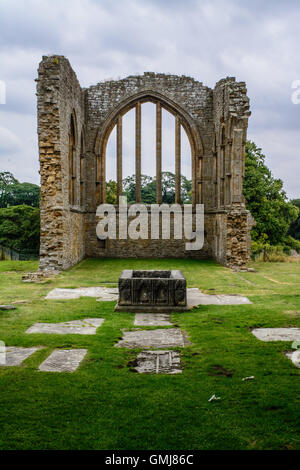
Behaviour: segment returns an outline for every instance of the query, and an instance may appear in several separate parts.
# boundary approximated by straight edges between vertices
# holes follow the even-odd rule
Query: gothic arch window
[[[102,139],[102,146],[96,162],[96,202],[111,202],[111,186],[115,184],[117,198],[124,194],[124,180],[128,166],[132,171],[131,183],[134,188],[134,202],[150,202],[145,199],[144,184],[151,184],[155,200],[151,201],[160,204],[164,202],[171,203],[175,202],[180,204],[192,202],[192,195],[195,183],[194,170],[196,165],[193,161],[195,153],[192,137],[185,119],[177,112],[156,99],[148,97],[137,101],[119,111],[112,120]],[[170,126],[172,133],[172,145],[166,145],[164,141],[164,121],[166,115],[173,122]],[[143,120],[147,115],[146,110],[152,108],[153,122],[151,128],[143,125]],[[149,138],[150,133],[152,138],[151,152],[144,150],[144,135]],[[131,162],[130,164],[126,148],[129,133],[134,141],[130,154]],[[127,118],[131,114],[131,123],[130,132],[127,131]],[[147,183],[145,175],[152,171],[151,182]],[[172,188],[167,198],[165,191],[167,187],[166,181]],[[199,161],[200,173],[201,173],[201,165]],[[198,174],[199,181],[202,174]],[[105,182],[109,181],[109,187]],[[198,155],[200,161],[202,156]]]
[[[225,205],[225,188],[226,168],[225,149],[225,124],[223,123],[221,124],[220,135],[220,173],[221,179],[220,184],[221,182],[220,189],[220,205],[224,207]]]
[[[76,187],[77,172],[76,163],[76,146],[77,142],[76,133],[76,119],[75,112],[72,112],[70,119],[69,134],[69,149],[68,153],[69,165],[69,201],[70,205],[75,205],[77,200]]]
[[[80,198],[79,196],[80,202],[80,206],[82,207],[84,206],[85,190],[85,139],[84,130],[83,128],[81,132],[80,143],[80,175],[79,179],[80,183],[79,189],[80,187]]]

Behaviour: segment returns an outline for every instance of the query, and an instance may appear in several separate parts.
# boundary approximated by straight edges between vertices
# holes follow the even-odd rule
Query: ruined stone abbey
[[[132,76],[116,81],[106,81],[82,89],[68,60],[62,56],[44,56],[39,66],[37,84],[38,114],[38,131],[41,181],[41,231],[40,270],[63,270],[75,264],[85,257],[145,258],[150,257],[214,259],[226,266],[238,269],[245,267],[250,255],[250,241],[251,217],[245,206],[245,201],[242,193],[245,158],[245,144],[249,112],[249,103],[244,82],[237,82],[231,77],[220,80],[212,90],[190,77],[147,72],[140,76]],[[191,149],[192,187],[192,204],[205,204],[205,240],[202,250],[185,251],[185,239],[132,239],[102,240],[97,238],[96,231],[96,208],[106,200],[106,145],[112,129],[116,126],[117,132],[117,195],[122,195],[123,168],[122,163],[122,115],[135,108],[135,128],[136,132],[135,155],[136,200],[141,203],[141,104],[152,101],[156,107],[156,151],[152,161],[156,171],[156,203],[161,204],[162,144],[162,107],[175,116],[175,202],[181,204],[180,186],[181,168],[180,129],[184,129],[188,137]]]

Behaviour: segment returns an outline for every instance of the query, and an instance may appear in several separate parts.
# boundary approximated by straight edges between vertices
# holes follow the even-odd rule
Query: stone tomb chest
[[[187,310],[186,280],[180,270],[124,270],[119,279],[119,299],[115,311],[140,312],[148,312],[153,313],[177,311]]]

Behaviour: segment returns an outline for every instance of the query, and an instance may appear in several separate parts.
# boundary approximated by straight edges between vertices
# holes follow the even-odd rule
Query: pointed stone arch
[[[120,136],[122,132],[122,116],[132,109],[136,107],[136,140],[138,132],[137,128],[141,126],[140,109],[141,104],[148,102],[153,102],[156,106],[156,172],[157,194],[157,202],[160,203],[161,183],[161,108],[165,109],[175,117],[175,129],[176,143],[179,139],[176,152],[175,159],[177,163],[176,178],[176,185],[177,203],[180,199],[179,191],[180,183],[180,139],[179,134],[181,125],[185,131],[189,141],[191,150],[192,184],[192,203],[194,204],[202,198],[197,193],[198,186],[195,175],[197,174],[199,179],[202,177],[201,172],[201,160],[203,156],[203,145],[200,133],[198,128],[191,116],[178,104],[166,96],[156,91],[150,90],[143,90],[143,91],[125,98],[111,111],[106,116],[102,124],[97,131],[94,146],[94,150],[96,157],[96,186],[98,186],[98,202],[105,202],[105,186],[106,146],[112,129],[117,125],[117,142],[120,146]],[[136,159],[137,177],[136,184],[138,197],[136,202],[140,202],[140,146],[136,141],[136,148],[139,149],[136,153]],[[121,150],[117,150],[117,156],[119,172],[119,178],[122,173],[121,166]],[[120,180],[118,186],[119,196],[121,192]],[[195,169],[197,166],[200,168],[196,173]],[[98,184],[101,180],[102,184]]]

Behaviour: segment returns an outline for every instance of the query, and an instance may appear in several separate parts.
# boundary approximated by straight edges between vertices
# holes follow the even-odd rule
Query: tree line
[[[292,248],[300,253],[300,198],[289,201],[283,187],[283,181],[274,177],[265,162],[265,157],[260,149],[254,142],[246,141],[246,152],[245,173],[243,189],[247,208],[254,218],[256,223],[251,232],[253,253],[259,252],[267,247],[280,247],[288,253]],[[9,172],[0,172],[0,244],[18,251],[27,250],[39,251],[40,218],[39,213],[40,189],[38,185],[27,183],[21,183]],[[162,203],[173,204],[175,200],[175,175],[170,172],[162,172]],[[156,182],[154,177],[142,175],[141,180],[141,194],[143,203],[151,204],[156,202]],[[135,174],[124,179],[123,184],[123,193],[127,198],[129,204],[135,203]],[[181,176],[181,197],[182,203],[187,204],[191,203],[192,183],[185,176]],[[106,184],[107,203],[117,204],[117,186],[115,181],[110,180]]]

